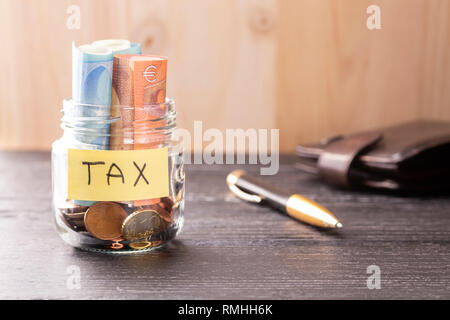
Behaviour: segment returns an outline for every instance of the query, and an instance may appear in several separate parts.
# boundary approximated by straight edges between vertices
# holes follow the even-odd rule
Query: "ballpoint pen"
[[[301,195],[285,191],[268,184],[250,175],[242,170],[236,170],[228,174],[227,179],[227,183],[230,190],[238,197],[243,200],[256,203],[266,203],[286,213],[293,218],[311,225],[326,228],[342,228],[343,226],[334,215],[322,206],[307,198]]]

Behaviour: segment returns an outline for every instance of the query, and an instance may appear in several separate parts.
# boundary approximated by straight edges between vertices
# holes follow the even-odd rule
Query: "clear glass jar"
[[[164,104],[139,107],[113,106],[109,107],[96,105],[76,104],[71,100],[64,100],[61,124],[63,136],[52,144],[52,168],[53,214],[57,231],[64,241],[77,248],[108,253],[124,253],[148,251],[161,246],[173,238],[180,232],[183,225],[184,197],[184,182],[183,149],[181,143],[173,140],[176,116],[174,101],[167,98]],[[164,196],[158,197],[147,196],[141,192],[140,198],[135,198],[134,190],[129,190],[122,196],[115,188],[127,180],[131,188],[137,184],[144,188],[156,187],[148,173],[150,167],[155,172],[162,171],[165,190]],[[133,162],[136,169],[132,178],[126,176],[118,166],[114,167],[114,157],[132,161],[136,151],[162,149],[167,159],[156,164],[142,161],[148,152],[141,153],[141,163]],[[108,161],[83,163],[83,176],[77,176],[71,165],[73,150],[88,150],[88,155],[92,154],[91,150],[102,150],[98,157],[106,156],[112,162],[107,175]],[[98,195],[86,199],[72,197],[74,189],[82,192],[93,189],[93,193],[106,194],[105,199]],[[107,179],[107,184],[101,181],[102,185],[91,185],[91,179]],[[86,189],[80,189],[79,182],[86,183]],[[115,175],[111,174],[112,169],[120,173]]]

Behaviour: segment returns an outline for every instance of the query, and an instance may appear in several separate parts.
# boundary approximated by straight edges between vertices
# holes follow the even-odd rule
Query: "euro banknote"
[[[76,117],[81,117],[96,120],[91,117],[99,119],[108,119],[111,115],[110,106],[111,102],[112,80],[113,58],[114,53],[133,52],[140,53],[141,49],[140,44],[132,43],[128,40],[114,39],[96,41],[90,44],[77,47],[73,43],[72,101],[70,114]],[[90,143],[103,145],[105,150],[108,148],[109,138],[105,137],[104,133],[109,131],[109,123],[105,122],[85,121],[82,125],[91,130],[85,130],[86,134],[80,136],[80,142],[90,144]],[[102,134],[104,138],[100,138],[98,133]]]
[[[159,56],[144,55],[116,54],[114,58],[112,94],[112,104],[111,108],[113,116],[120,118],[120,120],[112,124],[110,144],[112,149],[124,150],[125,149],[146,149],[157,146],[161,143],[161,135],[149,134],[149,129],[164,125],[163,121],[147,121],[156,119],[162,114],[157,112],[158,106],[154,105],[164,103],[165,97],[167,58]]]
[[[76,47],[74,42],[72,45],[72,100],[64,104],[64,116],[68,125],[73,127],[71,138],[73,147],[85,149],[104,150],[109,148],[109,140],[111,117],[111,99],[112,85],[113,55],[116,53],[141,53],[141,44],[133,43],[127,40],[115,39],[109,39],[107,40],[100,40],[89,44]],[[76,204],[90,205],[94,202],[76,200]]]
[[[160,118],[164,115],[156,109],[160,108],[159,104],[165,103],[166,86],[167,58],[159,56],[127,54],[115,54],[113,66],[112,113],[120,119],[111,125],[111,132],[110,143],[111,149],[121,150],[142,149],[151,149],[162,145],[165,140],[165,134],[154,129],[165,126],[165,120]],[[134,205],[141,206],[158,203],[161,199],[144,200],[134,201]],[[162,109],[166,107],[161,105]]]

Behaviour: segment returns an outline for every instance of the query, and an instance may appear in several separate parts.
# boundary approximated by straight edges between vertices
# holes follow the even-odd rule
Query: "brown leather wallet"
[[[367,187],[381,189],[408,191],[428,191],[450,189],[450,123],[446,122],[422,120],[376,130],[361,132],[345,136],[337,136],[322,140],[321,143],[297,146],[296,152],[299,157],[298,168],[320,176],[325,182],[344,187]]]

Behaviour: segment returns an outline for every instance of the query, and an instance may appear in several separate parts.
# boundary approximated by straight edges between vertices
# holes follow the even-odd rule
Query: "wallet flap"
[[[369,163],[393,163],[397,164],[415,156],[420,153],[426,150],[446,143],[450,143],[450,124],[446,122],[432,121],[422,120],[386,128],[382,130],[384,138],[382,142],[374,149],[361,156],[360,160]]]
[[[330,183],[342,186],[349,186],[349,171],[350,167],[358,155],[363,153],[377,143],[382,139],[382,134],[375,132],[364,132],[348,136],[345,138],[334,139],[332,143],[327,144],[318,158],[317,166],[319,175],[326,181]]]
[[[408,159],[426,150],[446,143],[450,143],[450,123],[437,121],[421,120],[390,127],[378,130],[383,133],[383,140],[377,144],[377,148],[373,148],[358,156],[357,161],[369,167],[377,167],[384,168],[395,167],[399,163]],[[297,146],[296,151],[300,157],[314,159],[318,160],[322,153],[330,146],[340,141],[347,139],[347,137],[339,136],[335,136],[315,144],[301,145]]]

